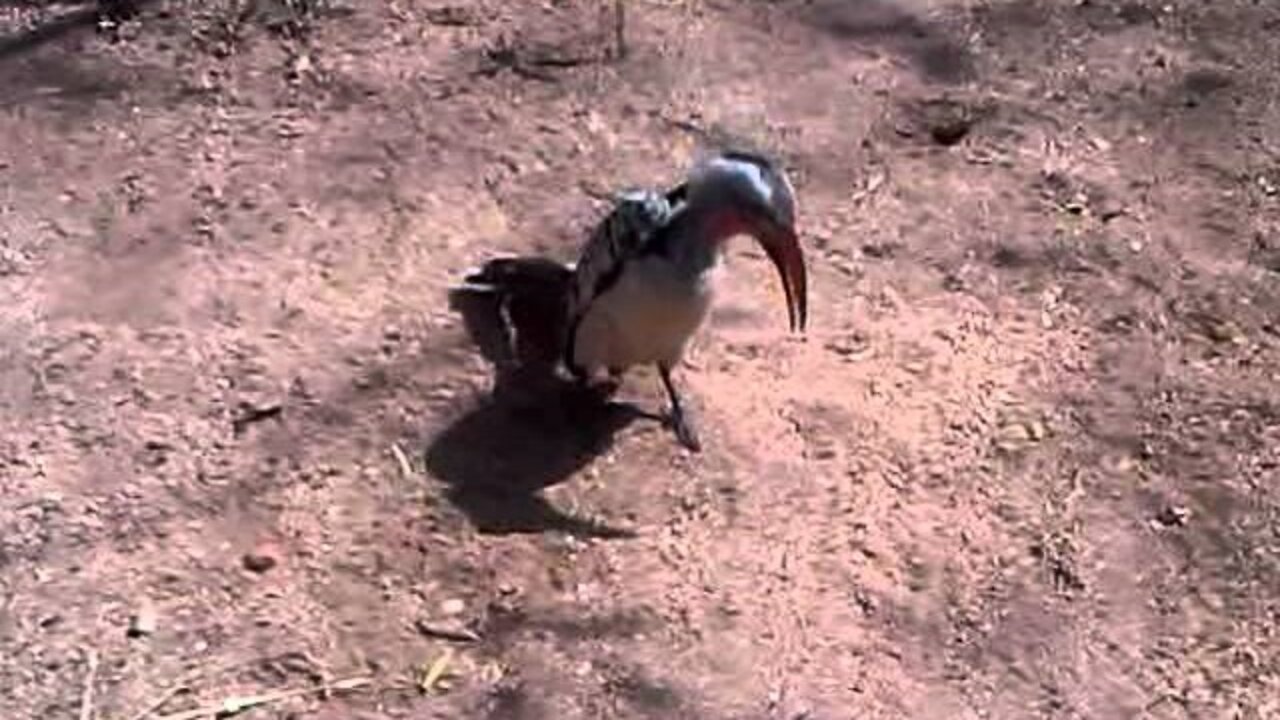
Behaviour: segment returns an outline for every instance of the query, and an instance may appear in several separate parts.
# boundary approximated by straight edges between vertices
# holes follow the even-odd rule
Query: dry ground
[[[371,686],[273,702],[245,718],[788,718],[1274,718],[1280,716],[1280,103],[1280,6],[1254,0],[776,0],[628,0],[628,56],[611,59],[611,3],[405,0],[329,3],[155,0],[137,18],[97,28],[78,4],[5,1],[0,16],[0,717],[58,718],[162,716],[226,698],[370,676]],[[701,409],[707,453],[688,456],[656,422],[610,411],[587,417],[556,407],[517,407],[489,398],[493,375],[445,297],[461,271],[501,252],[570,257],[613,188],[673,179],[707,138],[730,135],[776,149],[795,174],[812,271],[813,326],[806,338],[787,337],[778,283],[749,245],[735,246],[726,300],[682,376]],[[623,392],[643,409],[662,404],[656,378],[639,372]],[[432,663],[444,676],[420,687]]]

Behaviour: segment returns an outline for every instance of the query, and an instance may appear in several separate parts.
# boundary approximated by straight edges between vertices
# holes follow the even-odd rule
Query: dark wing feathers
[[[606,291],[617,279],[626,263],[641,253],[657,231],[666,225],[683,199],[685,188],[681,185],[664,193],[651,190],[634,190],[621,193],[611,211],[600,221],[583,247],[574,271],[575,275],[570,317],[575,321],[591,300]]]
[[[566,364],[575,373],[581,372],[572,363],[577,325],[591,301],[609,289],[617,280],[628,261],[642,254],[647,245],[669,221],[686,199],[687,189],[683,183],[664,192],[645,189],[632,190],[621,193],[612,209],[597,225],[583,247],[574,269],[574,276],[569,292]]]

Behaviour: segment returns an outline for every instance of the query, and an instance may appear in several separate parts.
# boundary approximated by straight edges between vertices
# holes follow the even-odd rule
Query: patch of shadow
[[[1159,19],[1159,14],[1158,10],[1143,2],[1135,1],[1120,4],[1114,11],[1117,19],[1127,25],[1155,25]]]
[[[528,690],[524,682],[517,679],[502,681],[489,692],[484,701],[483,717],[489,720],[541,720],[546,717],[545,711]]]
[[[98,102],[118,98],[128,89],[128,83],[117,74],[57,54],[27,58],[20,62],[0,64],[0,108],[12,108],[40,101],[66,110],[85,110]]]
[[[1156,25],[1159,20],[1158,11],[1148,7],[1145,3],[1136,1],[1123,3],[1109,2],[1098,2],[1094,0],[1080,0],[1069,4],[1063,4],[1057,9],[1070,19],[1086,25],[1089,30],[1104,33],[1115,33],[1140,25]]]
[[[1259,231],[1256,235],[1249,251],[1249,262],[1254,265],[1276,274],[1280,274],[1280,240],[1271,238]]]
[[[629,406],[580,398],[577,388],[570,386],[537,396],[528,407],[514,406],[504,401],[491,401],[468,413],[435,438],[426,454],[427,469],[450,485],[446,497],[483,532],[501,534],[558,531],[584,536],[612,538],[631,536],[629,532],[590,519],[573,516],[553,506],[539,491],[564,481],[610,447],[612,436],[643,414]]]
[[[973,59],[970,52],[938,26],[924,20],[890,0],[817,0],[807,4],[801,12],[805,22],[841,40],[880,46],[908,58],[928,80],[952,84],[973,80],[976,74]]]
[[[903,99],[897,105],[893,130],[898,137],[914,139],[942,147],[955,146],[971,135],[979,125],[993,119],[999,110],[992,99],[976,97],[968,98],[944,96]]]
[[[512,638],[528,633],[552,635],[559,639],[570,642],[578,642],[616,638],[627,638],[653,630],[660,621],[652,613],[636,609],[625,609],[607,613],[595,613],[580,617],[554,613],[537,613],[521,608],[510,608],[497,603],[490,607],[483,624],[481,634],[487,643],[492,643],[499,647],[505,646]]]
[[[1270,430],[1280,424],[1280,407],[1270,396],[1268,386],[1231,385],[1216,377],[1212,384],[1176,383],[1164,387],[1160,396],[1148,399],[1142,423],[1148,428],[1149,460],[1152,480],[1138,497],[1147,516],[1159,524],[1161,542],[1178,549],[1187,562],[1188,575],[1202,593],[1218,595],[1229,615],[1248,620],[1259,607],[1273,606],[1280,598],[1273,579],[1280,570],[1280,553],[1273,548],[1280,535],[1280,504],[1267,481],[1274,472],[1275,461],[1267,462]]]
[[[879,260],[890,260],[894,258],[902,248],[902,244],[897,242],[889,241],[883,242],[872,242],[864,244],[861,248],[862,254],[867,257]]]
[[[754,325],[759,319],[759,313],[747,308],[736,306],[727,306],[713,309],[711,313],[712,324],[723,327],[738,327]]]
[[[1190,71],[1185,74],[1175,92],[1182,97],[1182,104],[1189,108],[1193,108],[1211,102],[1223,91],[1233,86],[1233,78],[1224,71],[1213,68],[1201,67]]]
[[[465,328],[483,355],[495,368],[494,394],[437,435],[426,452],[427,469],[450,486],[447,496],[483,532],[501,533],[559,531],[595,537],[625,537],[631,533],[590,520],[567,515],[550,504],[539,491],[563,481],[611,447],[614,436],[636,419],[651,416],[628,404],[610,402],[600,394],[564,379],[555,372],[565,332],[563,308],[572,273],[567,267],[546,258],[502,258],[490,262],[451,295],[451,306],[462,314]]]
[[[655,618],[645,612],[624,610],[605,614],[595,614],[580,618],[569,618],[557,617],[532,620],[526,623],[526,627],[546,630],[565,640],[576,641],[599,639],[610,637],[628,637],[650,630],[655,622]]]
[[[613,668],[604,682],[605,691],[646,715],[657,718],[670,718],[675,713],[686,709],[686,704],[680,694],[669,684],[654,679],[638,667]]]
[[[994,248],[991,254],[991,264],[998,268],[1006,268],[1015,269],[1028,267],[1033,262],[1022,249],[1009,244],[1001,243]]]

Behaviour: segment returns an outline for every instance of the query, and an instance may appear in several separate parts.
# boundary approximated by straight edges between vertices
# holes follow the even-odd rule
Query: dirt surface
[[[244,718],[787,718],[1277,718],[1280,710],[1280,9],[1272,2],[944,0],[627,1],[625,57],[615,52],[612,2],[401,1],[331,3],[155,0],[131,18],[102,22],[77,3],[0,2],[0,718],[153,718],[229,699],[367,677],[371,684],[271,701]],[[685,454],[659,422],[614,408],[590,413],[492,398],[493,372],[446,297],[465,269],[501,253],[538,253],[569,260],[614,189],[675,179],[701,146],[727,135],[774,149],[794,174],[811,270],[811,331],[788,337],[779,284],[747,242],[733,245],[724,300],[680,377],[700,411],[705,453]],[[621,396],[650,412],[664,404],[655,375],[634,373]]]

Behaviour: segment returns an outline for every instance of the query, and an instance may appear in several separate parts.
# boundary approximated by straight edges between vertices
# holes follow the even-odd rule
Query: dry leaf
[[[452,648],[446,648],[442,654],[427,668],[419,683],[419,687],[422,692],[429,694],[434,692],[440,687],[440,682],[447,672],[453,657],[453,652]]]

